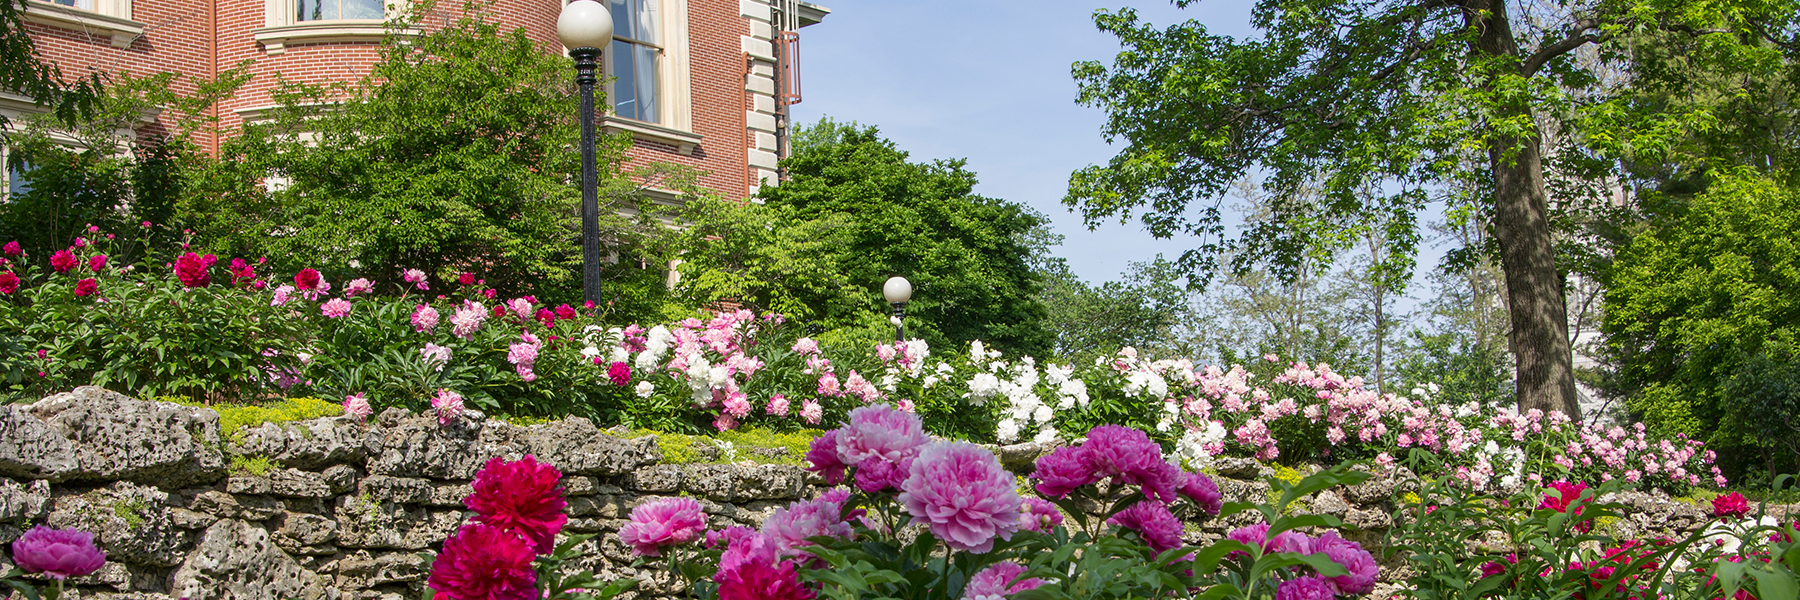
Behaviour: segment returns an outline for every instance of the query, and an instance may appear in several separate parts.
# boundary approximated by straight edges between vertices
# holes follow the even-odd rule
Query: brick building
[[[603,131],[633,135],[632,160],[675,162],[707,171],[700,183],[729,197],[747,197],[766,181],[772,181],[786,135],[785,106],[798,98],[794,62],[798,28],[819,22],[830,11],[799,0],[601,0],[612,6],[616,39],[605,55],[606,72],[615,76],[607,96],[614,109],[601,122]],[[137,76],[168,72],[209,78],[248,59],[254,79],[214,109],[225,135],[262,116],[275,104],[269,93],[279,76],[305,82],[353,81],[366,74],[377,59],[386,17],[408,7],[400,0],[30,0],[23,17],[42,58],[57,64],[67,76],[125,71]],[[555,25],[565,0],[495,0],[495,20],[508,28],[521,27],[548,52],[563,53]],[[27,98],[0,91],[0,111],[13,119],[38,110]],[[455,14],[426,14],[420,26],[446,23]],[[8,172],[5,189],[27,184],[29,178]],[[434,11],[460,10],[459,0],[440,0]],[[216,151],[219,140],[209,136],[198,141]],[[140,128],[154,130],[161,125],[152,121]]]

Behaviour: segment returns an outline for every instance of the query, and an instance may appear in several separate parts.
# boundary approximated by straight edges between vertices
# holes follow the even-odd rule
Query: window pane
[[[633,29],[634,21],[632,17],[633,12],[630,0],[611,0],[610,5],[613,23],[615,24],[615,35],[630,38],[635,38]]]
[[[380,19],[384,18],[382,0],[342,0],[343,19]]]
[[[639,119],[638,112],[639,105],[635,87],[636,78],[631,44],[615,39],[609,52],[610,62],[614,70],[613,74],[615,78],[612,83],[612,100],[615,112],[618,116],[635,119]]]
[[[10,198],[30,191],[31,187],[28,178],[30,167],[28,164],[23,164],[16,168],[8,167],[7,180],[7,191]]]
[[[653,44],[660,44],[659,9],[660,0],[632,0],[636,10],[636,17],[633,29],[635,39]]]
[[[334,20],[339,18],[338,0],[296,0],[298,21]]]
[[[654,48],[646,46],[633,46],[636,80],[635,84],[640,116],[636,117],[640,120],[650,122],[659,122],[659,112],[657,90],[658,69],[656,63],[658,51]]]

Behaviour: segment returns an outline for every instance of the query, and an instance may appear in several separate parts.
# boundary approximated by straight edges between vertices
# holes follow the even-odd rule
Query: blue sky
[[[1136,7],[1142,20],[1161,26],[1187,19],[1199,20],[1213,32],[1243,37],[1249,32],[1251,1],[1204,0],[1182,10],[1167,2],[1110,3],[1105,0],[913,0],[815,0],[833,11],[822,23],[801,30],[802,103],[793,106],[796,123],[811,123],[824,116],[875,126],[915,159],[964,158],[981,180],[976,193],[1026,204],[1051,217],[1054,230],[1066,239],[1056,253],[1066,259],[1077,275],[1091,282],[1116,280],[1130,262],[1147,260],[1160,253],[1173,257],[1190,246],[1193,240],[1155,240],[1136,223],[1105,225],[1091,232],[1061,203],[1071,171],[1105,161],[1117,153],[1099,134],[1105,115],[1098,109],[1078,106],[1070,66],[1078,60],[1110,60],[1120,50],[1116,38],[1095,29],[1091,15],[1098,8]]]

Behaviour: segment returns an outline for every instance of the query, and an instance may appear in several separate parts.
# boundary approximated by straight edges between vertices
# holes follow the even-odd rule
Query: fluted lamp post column
[[[896,342],[904,342],[904,329],[903,322],[905,307],[910,300],[913,290],[912,284],[903,277],[895,276],[886,281],[883,287],[883,295],[892,307],[893,313],[891,320],[896,329]]]
[[[581,98],[582,207],[583,299],[595,307],[601,304],[600,244],[598,226],[597,183],[595,151],[595,112],[593,90],[597,77],[598,60],[602,52],[612,41],[614,24],[608,7],[600,2],[589,0],[574,0],[564,6],[557,24],[559,36],[575,63]]]

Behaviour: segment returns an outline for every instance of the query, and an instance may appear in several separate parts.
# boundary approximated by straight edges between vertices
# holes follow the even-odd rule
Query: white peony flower
[[[998,424],[996,428],[996,434],[1000,442],[1005,443],[1012,443],[1016,441],[1019,431],[1019,426],[1017,422],[1011,419],[1003,419]]]
[[[653,394],[655,387],[648,379],[637,384],[635,391],[638,397],[643,398],[648,398]]]

